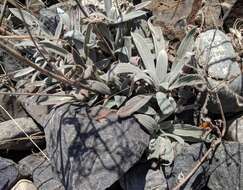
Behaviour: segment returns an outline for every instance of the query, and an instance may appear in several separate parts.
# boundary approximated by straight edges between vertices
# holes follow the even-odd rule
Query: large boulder
[[[134,165],[139,159],[148,145],[150,136],[144,131],[134,118],[119,119],[114,111],[99,107],[90,108],[76,104],[66,104],[55,109],[50,113],[45,126],[45,130],[47,147],[47,151],[52,164],[54,167],[65,188],[70,190],[74,189],[91,190],[103,190],[109,187]]]

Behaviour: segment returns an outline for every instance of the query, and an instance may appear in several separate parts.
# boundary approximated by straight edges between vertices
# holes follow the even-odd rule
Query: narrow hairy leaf
[[[64,103],[69,102],[73,100],[75,99],[72,97],[70,97],[66,96],[68,97],[63,96],[65,97],[55,96],[49,96],[45,98],[38,102],[38,105],[59,105]],[[62,94],[64,93],[62,93],[55,93],[59,95]]]
[[[156,95],[157,102],[163,115],[168,115],[172,114],[175,110],[175,104],[171,101],[173,101],[171,97],[169,99],[166,94],[162,92],[157,92]]]
[[[174,64],[173,63],[172,68],[184,57],[187,52],[191,52],[194,46],[194,39],[197,29],[196,27],[194,28],[188,32],[188,33],[182,41],[176,53],[176,56]]]
[[[136,5],[135,6],[135,10],[139,10],[144,8],[148,6],[151,2],[152,1],[147,1],[140,3]]]
[[[158,113],[150,106],[146,105],[144,106],[137,111],[139,113],[149,115],[155,115]]]
[[[106,15],[108,17],[112,16],[110,14],[110,13],[112,6],[112,0],[104,0]]]
[[[152,20],[152,16],[148,21],[148,26],[151,32],[155,48],[156,57],[158,57],[161,50],[165,50],[165,42],[161,28],[162,27],[157,26],[154,26],[151,21]]]
[[[132,11],[128,13],[122,15],[122,17],[119,17],[115,23],[116,24],[117,24],[129,21],[129,20],[133,20],[134,19],[142,16],[146,14],[147,13],[146,11],[138,10],[137,11],[135,10],[133,11]]]
[[[24,20],[22,19],[21,14],[20,14],[18,9],[16,8],[9,8],[9,9],[12,14],[23,22],[25,21],[28,25],[32,26],[33,25],[39,24],[39,22],[37,18],[28,12],[22,9],[21,11],[22,11],[24,18]]]
[[[137,119],[139,123],[145,127],[146,129],[151,135],[155,133],[154,132],[158,130],[158,125],[157,123],[151,116],[143,114],[134,114],[133,116]]]
[[[123,118],[124,117],[130,116],[131,115],[135,112],[137,111],[146,104],[147,104],[152,97],[151,95],[138,95],[134,97],[127,101],[125,105],[120,108],[117,113],[119,117]]]
[[[85,37],[84,44],[84,50],[86,57],[87,57],[89,53],[89,49],[88,45],[90,40],[92,29],[93,31],[93,26],[90,22],[87,26]]]
[[[172,90],[176,88],[178,88],[184,86],[192,86],[205,83],[203,79],[200,75],[196,74],[188,74],[190,75],[181,76],[173,83],[169,86],[169,89]]]
[[[187,52],[185,56],[181,59],[179,61],[174,68],[173,67],[169,75],[169,84],[170,86],[173,82],[174,84],[175,79],[176,81],[177,79],[181,73],[182,70],[185,65],[189,64],[189,63],[191,60],[191,58],[193,54],[188,52]]]
[[[50,51],[57,54],[62,56],[65,57],[66,57],[69,52],[63,48],[52,42],[46,40],[44,41],[40,41],[42,42],[38,43],[42,45]]]
[[[140,34],[136,33],[131,33],[133,40],[138,51],[142,59],[146,69],[153,73],[154,77],[156,75],[155,68],[154,59],[150,50],[146,44],[145,40]],[[153,76],[150,77],[154,78]]]
[[[88,87],[95,91],[96,91],[102,94],[111,94],[110,88],[105,84],[101,82],[93,80],[87,80]]]
[[[17,71],[16,75],[15,73],[13,77],[16,78],[22,77],[31,73],[34,71],[35,71],[35,69],[31,67],[28,67]]]
[[[168,58],[167,54],[165,50],[161,50],[158,55],[157,59],[156,68],[156,74],[158,79],[160,83],[163,82],[167,74],[168,64]]]
[[[191,142],[199,142],[204,141],[209,143],[216,139],[216,136],[213,134],[208,134],[204,132],[206,131],[198,127],[188,124],[174,124],[173,127],[172,134],[174,134],[181,137],[186,141]]]
[[[151,140],[149,146],[149,152],[148,159],[152,159],[163,160],[167,162],[166,164],[162,164],[164,165],[168,165],[172,163],[174,159],[174,154],[173,147],[171,141],[167,138],[160,136],[158,138],[154,139]]]

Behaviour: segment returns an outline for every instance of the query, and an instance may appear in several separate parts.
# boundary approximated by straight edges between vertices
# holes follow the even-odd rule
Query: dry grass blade
[[[31,137],[31,136],[26,133],[23,129],[15,120],[8,112],[1,104],[0,107],[8,116],[15,124],[19,130],[21,130],[24,134],[33,144],[42,154],[48,161],[50,161],[46,154],[40,149],[40,148],[34,141]]]

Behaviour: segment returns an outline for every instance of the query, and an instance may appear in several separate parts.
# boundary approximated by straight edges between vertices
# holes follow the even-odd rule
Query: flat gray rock
[[[99,107],[92,108],[89,110],[85,107],[78,104],[62,105],[50,113],[45,129],[47,145],[47,151],[52,164],[55,168],[58,175],[67,190],[73,190],[79,189],[86,190],[103,190],[109,187],[115,182],[137,162],[147,147],[149,142],[149,136],[133,118],[130,118],[119,120],[114,112],[109,112],[109,110]]]
[[[41,153],[37,153],[39,154],[33,154],[26,157],[19,161],[18,166],[19,171],[21,176],[25,178],[32,178],[33,180],[34,185],[39,189],[37,190],[64,190],[62,183],[58,180],[56,175],[55,172],[53,172],[51,164],[47,161]]]
[[[16,165],[13,161],[3,158],[0,157],[0,190],[9,190],[14,184],[18,179],[19,175],[18,170]]]
[[[230,190],[228,189],[241,190],[243,187],[243,170],[242,166],[243,166],[242,162],[243,152],[243,145],[239,143],[235,142],[228,142],[220,145],[216,151],[213,159],[211,164],[210,165],[210,170],[208,173],[209,176],[208,187],[213,190]]]
[[[12,120],[8,120],[10,121],[1,122],[0,125],[0,132],[1,130],[0,137],[0,151],[1,149],[22,150],[26,150],[34,146],[32,142],[25,135],[22,130],[20,130]],[[44,143],[45,139],[43,138],[35,137],[35,134],[39,136],[43,133],[37,125],[32,119],[28,117],[23,117],[25,118],[16,118],[15,120],[18,124],[28,135],[32,135],[32,139],[38,144]]]

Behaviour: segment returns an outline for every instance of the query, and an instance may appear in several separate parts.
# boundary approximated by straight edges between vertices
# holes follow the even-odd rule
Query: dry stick
[[[16,96],[20,95],[25,96],[46,96],[61,97],[74,97],[75,99],[75,96],[68,94],[50,94],[34,93],[27,93],[11,92],[0,92],[0,95],[7,95]]]
[[[2,23],[5,11],[6,10],[7,0],[5,0],[3,6],[0,18],[0,25],[1,27]]]
[[[21,39],[19,40],[24,39],[28,39],[32,38],[28,35],[0,35],[0,39],[18,39],[16,40]],[[37,36],[33,36],[33,38],[41,38],[43,37]]]
[[[77,0],[74,1],[77,3],[77,4],[79,8],[83,14],[87,19],[88,15],[81,5],[79,1]]]
[[[222,106],[221,102],[218,95],[218,92],[215,92],[216,98],[217,98],[217,102],[219,106],[221,115],[223,122],[223,128],[221,134],[221,138],[224,137],[226,130],[226,121]]]
[[[218,139],[213,143],[212,143],[210,148],[209,148],[205,154],[198,162],[193,168],[189,174],[184,178],[183,179],[180,183],[175,186],[172,190],[179,190],[192,176],[198,169],[201,165],[207,158],[211,152],[215,149],[216,146],[220,144],[221,140],[222,139]]]
[[[55,79],[62,83],[77,87],[80,87],[93,92],[97,92],[96,91],[85,85],[80,83],[80,82],[73,81],[65,78],[47,70],[40,67],[24,57],[19,53],[15,50],[11,48],[6,45],[1,41],[0,42],[0,47],[12,56],[16,58],[16,59],[24,64],[32,67],[41,73],[45,75]]]
[[[48,161],[50,161],[46,154],[44,153],[34,141],[31,137],[31,136],[27,134],[24,130],[16,121],[8,112],[1,104],[0,107],[8,116],[15,124],[18,128],[20,130],[24,133],[24,134],[33,144],[42,154]]]

